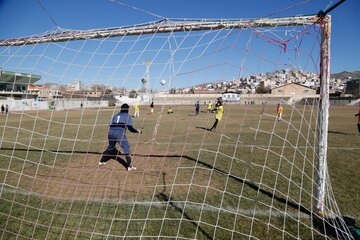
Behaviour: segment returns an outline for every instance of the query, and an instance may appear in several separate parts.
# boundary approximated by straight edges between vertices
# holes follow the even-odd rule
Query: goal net
[[[336,203],[330,182],[326,162],[328,103],[330,17],[307,16],[286,18],[238,20],[188,20],[170,19],[139,25],[115,28],[80,31],[57,29],[35,36],[0,41],[1,91],[0,103],[8,108],[0,117],[0,239],[308,239],[351,238]],[[134,115],[135,104],[139,105],[139,117],[132,117],[133,127],[142,130],[142,134],[127,133],[133,165],[137,171],[127,171],[127,159],[122,148],[118,145],[119,154],[108,154],[108,132],[112,116],[126,103],[130,106],[129,114]],[[282,116],[277,113],[278,103],[282,108]],[[217,119],[216,129],[211,129]],[[98,166],[105,159],[107,164]]]

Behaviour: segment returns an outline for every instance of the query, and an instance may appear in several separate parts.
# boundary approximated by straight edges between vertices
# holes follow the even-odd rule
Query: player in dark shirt
[[[141,129],[134,129],[131,116],[128,114],[129,110],[129,104],[123,104],[119,113],[115,114],[112,118],[110,124],[108,134],[108,138],[109,144],[106,150],[107,153],[113,153],[111,154],[117,153],[116,144],[117,142],[123,150],[123,153],[125,156],[128,167],[127,168],[128,171],[137,170],[132,164],[132,160],[130,154],[131,154],[130,147],[126,134],[127,128],[130,132],[137,133],[142,133]],[[101,160],[99,163],[100,166],[106,164],[106,160]]]

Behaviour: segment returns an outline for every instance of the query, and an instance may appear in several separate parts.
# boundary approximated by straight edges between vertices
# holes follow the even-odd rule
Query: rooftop
[[[4,84],[8,83],[21,85],[25,85],[32,84],[41,79],[41,76],[40,75],[36,75],[23,73],[19,73],[7,71],[0,70],[0,84]]]

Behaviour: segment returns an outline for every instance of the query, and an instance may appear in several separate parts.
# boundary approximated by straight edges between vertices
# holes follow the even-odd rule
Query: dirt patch
[[[177,193],[186,193],[191,183],[207,186],[210,174],[210,170],[195,170],[196,160],[175,154],[170,155],[164,154],[153,155],[145,153],[146,154],[134,154],[133,159],[133,164],[138,169],[128,172],[123,165],[124,158],[120,156],[120,161],[113,159],[109,160],[106,165],[98,166],[101,155],[97,154],[84,154],[84,157],[74,156],[69,162],[57,162],[52,166],[40,164],[38,165],[32,164],[26,165],[23,171],[24,174],[7,174],[6,183],[28,192],[51,198],[68,200],[113,199],[150,199],[155,195],[159,193],[172,192],[175,185]]]

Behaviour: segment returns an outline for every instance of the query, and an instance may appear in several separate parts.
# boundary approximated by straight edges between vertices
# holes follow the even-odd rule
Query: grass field
[[[122,163],[122,157],[99,168],[98,163],[107,145],[107,132],[109,119],[117,110],[112,108],[59,111],[20,112],[1,116],[0,121],[0,184],[0,239],[192,239],[247,239],[250,235],[257,239],[324,239],[321,230],[313,226],[310,216],[314,203],[313,184],[315,177],[314,163],[316,148],[316,114],[311,106],[285,106],[284,121],[276,122],[274,114],[275,106],[239,105],[226,105],[224,117],[215,133],[205,130],[213,124],[214,114],[202,113],[198,116],[193,116],[193,106],[174,106],[174,114],[157,114],[161,109],[156,107],[154,115],[147,115],[143,108],[140,117],[134,120],[134,127],[143,127],[143,135],[127,133],[132,147],[134,165],[138,168],[136,172],[127,172]],[[356,119],[353,115],[359,110],[354,107],[330,107],[328,166],[332,190],[341,214],[350,216],[360,220],[360,180],[358,176],[360,147],[360,136],[356,135]],[[334,199],[329,188],[329,201]]]

